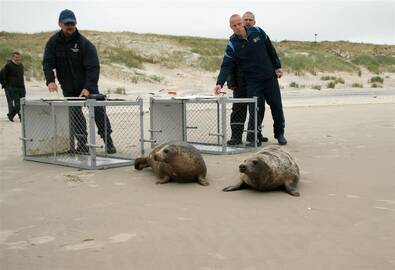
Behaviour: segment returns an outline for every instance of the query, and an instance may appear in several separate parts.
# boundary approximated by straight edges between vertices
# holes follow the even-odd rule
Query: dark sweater
[[[16,64],[13,62],[9,62],[11,63],[6,64],[4,68],[4,79],[6,87],[12,87],[25,88],[24,81],[24,68],[23,64]]]
[[[51,82],[55,82],[55,75],[52,69],[56,69],[56,74],[62,88],[64,96],[78,96],[83,88],[87,89],[92,93],[98,93],[98,84],[100,68],[97,52],[95,46],[86,38],[82,35],[77,30],[73,36],[69,38],[65,38],[61,31],[54,34],[48,41],[46,45],[43,60],[43,69],[47,85]]]

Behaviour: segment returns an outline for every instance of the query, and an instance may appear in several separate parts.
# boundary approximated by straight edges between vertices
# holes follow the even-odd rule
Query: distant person
[[[48,41],[45,47],[43,62],[43,68],[49,92],[57,92],[57,86],[55,79],[54,68],[56,71],[56,75],[58,79],[65,97],[86,97],[92,94],[99,94],[98,84],[100,69],[99,60],[95,46],[89,40],[79,33],[76,27],[77,22],[74,14],[71,10],[65,9],[60,13],[58,24],[61,30],[53,35]],[[76,153],[86,153],[90,150],[87,146],[87,127],[85,118],[80,107],[74,106],[70,108],[70,116],[71,132],[78,142]],[[98,128],[98,133],[104,141],[106,152],[111,154],[116,153],[116,149],[113,143],[111,136],[112,131],[109,119],[102,107],[95,107],[95,121]]]
[[[24,81],[24,67],[22,63],[22,55],[16,51],[11,54],[11,60],[4,66],[3,71],[1,75],[5,90],[7,99],[9,112],[7,115],[8,119],[13,122],[16,115],[21,119],[20,110],[20,99],[26,96],[26,91]]]
[[[286,145],[287,141],[284,135],[285,123],[280,91],[277,78],[281,78],[283,74],[280,61],[274,48],[269,38],[261,28],[257,27],[246,28],[243,24],[242,18],[237,14],[230,16],[230,26],[234,33],[230,38],[226,49],[215,89],[215,94],[219,94],[228,76],[236,65],[240,68],[245,79],[247,92],[248,97],[264,97],[271,109],[272,116],[274,123],[274,136],[280,145]],[[249,107],[249,120],[248,130],[253,130],[252,121],[255,113],[252,104]],[[263,117],[258,113],[258,130],[261,130]]]
[[[13,104],[12,96],[9,90],[6,86],[5,77],[5,72],[4,70],[5,66],[0,70],[0,80],[1,88],[3,88],[5,92],[6,99],[7,101],[8,109],[7,118],[12,112],[14,107]],[[7,59],[5,65],[11,63],[11,59]]]
[[[233,103],[232,107],[231,120],[231,133],[232,131],[231,139],[226,143],[229,145],[238,145],[242,144],[242,139],[244,128],[244,123],[246,119],[248,103]],[[233,98],[247,98],[247,92],[245,80],[241,70],[236,64],[233,70],[230,74],[227,79],[227,87],[233,91]],[[255,15],[251,12],[248,11],[243,14],[242,18],[244,26],[248,28],[254,27],[255,23]],[[265,104],[264,97],[258,97],[258,113],[262,119],[264,118],[265,108]],[[251,131],[254,129],[247,131],[247,146],[254,146],[255,144],[254,140],[255,134]],[[267,142],[268,138],[262,136],[262,129],[257,130],[257,136],[258,140],[257,145],[260,146],[262,142]],[[251,126],[254,127],[254,122],[252,122]],[[254,121],[254,118],[253,118],[248,121]]]

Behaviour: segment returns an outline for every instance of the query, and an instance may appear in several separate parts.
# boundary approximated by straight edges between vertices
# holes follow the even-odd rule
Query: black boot
[[[14,118],[15,114],[11,113],[8,113],[7,116],[9,120],[9,121],[14,122]]]
[[[267,137],[263,137],[263,136],[260,132],[258,135],[258,140],[261,142],[268,142],[268,138]]]
[[[234,138],[232,137],[231,139],[227,141],[227,145],[231,146],[238,145],[242,144],[242,140],[238,138]]]
[[[104,141],[106,145],[105,146],[106,153],[111,154],[115,154],[117,151],[113,143],[113,141],[111,137],[109,136],[107,137],[107,141],[106,143],[104,139]]]
[[[277,140],[279,145],[286,145],[287,143],[287,141],[284,135],[285,134],[281,134],[276,138]]]

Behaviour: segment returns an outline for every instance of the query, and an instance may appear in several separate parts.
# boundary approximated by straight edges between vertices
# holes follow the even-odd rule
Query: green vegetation
[[[352,86],[354,88],[363,88],[363,84],[357,83],[353,83]]]
[[[116,88],[114,92],[117,94],[127,95],[126,94],[125,88],[121,87],[117,87],[119,88]]]
[[[299,88],[299,85],[295,82],[291,82],[289,86],[295,88]]]
[[[328,88],[335,88],[336,84],[336,83],[332,81],[330,82],[325,86]]]
[[[339,77],[337,78],[336,78],[334,82],[336,83],[334,84],[344,84],[345,82],[343,78]]]
[[[322,75],[321,80],[326,80],[324,81],[331,80],[336,80],[336,77],[334,76],[323,76]]]
[[[391,55],[393,56],[379,55],[362,55],[356,56],[350,60],[352,61],[351,62],[356,65],[362,66],[366,68],[370,71],[374,73],[378,74],[385,71],[391,72],[395,72],[395,58],[393,54]]]
[[[382,85],[377,83],[374,83],[370,85],[372,86],[370,87],[375,88],[382,88]]]
[[[312,89],[319,90],[321,90],[321,85],[312,85]]]
[[[383,78],[379,76],[374,76],[376,77],[373,77],[367,82],[372,83],[382,83],[384,82],[384,78]]]
[[[107,32],[87,31],[81,30],[82,34],[88,37],[97,48],[103,70],[109,67],[120,71],[123,67],[134,70],[143,70],[145,64],[157,64],[169,68],[194,68],[207,71],[216,72],[220,67],[227,40],[196,37],[147,34],[140,34],[128,32]],[[361,76],[363,68],[378,74],[385,72],[395,72],[395,46],[345,42],[346,41],[331,42],[327,41],[319,42],[282,41],[273,43],[279,55],[285,72],[301,75],[308,73],[315,75],[319,72],[350,72]],[[21,51],[27,79],[43,80],[42,67],[42,56],[45,45],[48,39],[53,33],[49,32],[32,34],[25,34],[0,32],[0,61],[5,61],[13,51]],[[164,78],[137,74],[127,79],[134,83],[142,81],[161,82]],[[344,83],[344,79],[325,76],[321,80],[331,81],[335,84]],[[370,83],[379,83],[377,80]]]

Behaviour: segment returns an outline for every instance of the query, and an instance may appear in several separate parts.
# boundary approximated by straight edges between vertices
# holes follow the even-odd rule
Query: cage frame
[[[221,151],[200,149],[197,147],[200,152],[207,154],[221,155],[232,154],[238,154],[247,152],[256,151],[258,144],[257,118],[258,106],[257,97],[247,98],[236,98],[220,96],[220,97],[211,96],[203,97],[196,96],[190,97],[160,97],[152,96],[149,101],[150,107],[150,129],[148,130],[150,134],[150,140],[146,140],[151,143],[151,148],[155,147],[158,143],[163,143],[158,141],[155,137],[155,133],[163,133],[163,130],[156,129],[154,125],[155,111],[157,108],[156,104],[177,104],[181,107],[180,112],[182,121],[181,124],[181,133],[179,137],[182,141],[190,143],[195,146],[211,146],[212,144],[197,142],[192,142],[188,141],[188,134],[187,136],[188,129],[192,129],[195,127],[187,126],[187,104],[216,104],[217,112],[217,134],[207,134],[210,136],[218,136],[218,143],[217,145],[221,147]],[[255,112],[254,117],[254,137],[255,139],[253,147],[238,147],[228,146],[227,143],[228,136],[227,131],[228,120],[227,104],[231,104],[234,103],[254,103]],[[248,130],[244,130],[244,132],[248,132]],[[222,136],[222,144],[220,142]]]
[[[140,154],[144,156],[144,122],[143,99],[138,97],[135,101],[116,99],[97,100],[93,99],[78,98],[53,99],[28,100],[25,98],[21,98],[21,137],[19,138],[22,142],[22,152],[23,160],[45,163],[90,170],[97,170],[134,165],[134,160],[139,157],[122,158],[115,156],[108,157],[108,155],[98,154],[96,150],[98,148],[102,148],[102,146],[96,145],[97,128],[95,122],[95,115],[94,111],[95,107],[128,106],[133,106],[138,107],[139,121],[139,138]],[[55,108],[58,107],[71,107],[75,106],[88,108],[87,126],[88,140],[86,145],[89,149],[88,157],[90,165],[82,163],[78,164],[57,159],[56,143],[57,133],[57,128]],[[52,159],[51,156],[38,155],[36,156],[27,154],[27,142],[35,139],[26,137],[26,106],[44,106],[50,109],[51,115],[51,125],[53,125],[53,130],[52,135],[54,139],[53,144],[53,148]],[[99,164],[98,160],[103,158],[106,158],[120,161],[107,164]]]

